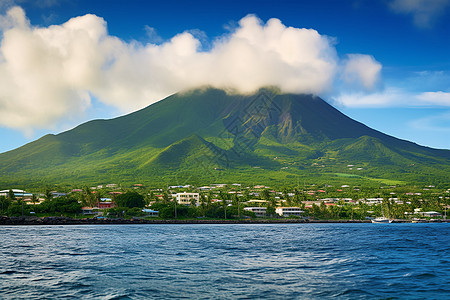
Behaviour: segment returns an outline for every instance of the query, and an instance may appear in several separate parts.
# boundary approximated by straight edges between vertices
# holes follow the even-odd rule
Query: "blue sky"
[[[373,128],[394,136],[432,147],[450,149],[450,0],[339,0],[295,1],[128,1],[42,0],[0,0],[0,122],[1,152],[13,149],[49,133],[60,133],[90,119],[115,117],[150,104],[176,91],[191,88],[200,83],[248,91],[263,83],[280,84],[286,92],[314,92],[349,116]],[[211,78],[211,69],[225,75]],[[242,80],[238,74],[244,74],[252,80]],[[248,54],[240,60],[235,53]],[[271,71],[260,76],[261,69]],[[242,61],[249,63],[242,67]]]

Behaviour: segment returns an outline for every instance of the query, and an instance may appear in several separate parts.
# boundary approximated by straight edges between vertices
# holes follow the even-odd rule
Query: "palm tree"
[[[97,208],[98,207],[102,197],[104,196],[104,191],[100,189],[101,190],[97,190],[95,196],[94,195],[95,199],[95,200],[97,204]]]
[[[8,198],[10,201],[15,200],[16,200],[16,199],[15,195],[12,189],[10,189],[8,193]]]
[[[93,197],[91,189],[87,186],[85,186],[83,190],[83,192],[84,202],[88,205],[86,206],[93,207],[95,204],[95,197]]]
[[[164,192],[163,195],[163,201],[165,204],[169,203],[169,197],[167,192]]]
[[[232,201],[233,205],[237,207],[238,213],[238,218],[240,218],[240,200],[238,196],[236,195],[238,194],[234,194],[233,197]]]
[[[200,196],[200,204],[201,212],[202,216],[205,216],[205,212],[207,204],[207,200],[206,200],[204,195],[202,193]]]
[[[224,209],[224,216],[225,220],[227,218],[226,213],[227,204],[226,197],[224,193],[220,192],[219,195],[219,197],[222,201],[222,205]]]
[[[37,198],[35,194],[33,192],[31,200],[34,206],[36,204]]]
[[[285,196],[287,206],[289,206],[289,207],[293,206],[293,203],[291,197],[289,197],[286,193],[286,198]]]
[[[51,201],[53,199],[53,195],[52,192],[49,187],[46,187],[44,194],[44,199],[47,201]]]

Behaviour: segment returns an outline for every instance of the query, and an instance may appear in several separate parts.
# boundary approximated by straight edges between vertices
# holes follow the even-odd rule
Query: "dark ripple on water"
[[[160,299],[174,298],[199,299],[222,298],[244,299],[253,298],[304,298],[313,299],[328,298],[351,299],[450,299],[450,267],[448,254],[450,249],[450,224],[277,224],[272,225],[150,225],[72,226],[36,226],[0,227],[1,240],[0,249],[0,298],[13,299],[17,298],[37,299],[60,298],[141,299],[149,298]]]

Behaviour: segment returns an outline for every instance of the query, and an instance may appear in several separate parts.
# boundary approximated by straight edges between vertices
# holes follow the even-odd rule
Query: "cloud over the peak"
[[[340,62],[332,40],[312,29],[286,27],[279,19],[271,19],[265,24],[255,16],[249,15],[240,20],[239,25],[233,32],[215,39],[209,50],[203,52],[201,39],[188,31],[178,34],[168,41],[158,44],[145,44],[135,41],[128,43],[108,34],[105,20],[94,15],[87,15],[71,19],[64,24],[45,27],[32,27],[21,7],[14,7],[4,16],[0,16],[1,45],[0,52],[0,124],[13,128],[21,129],[44,128],[67,116],[80,114],[91,105],[91,96],[106,104],[117,107],[127,112],[146,106],[174,92],[206,85],[232,89],[242,92],[251,92],[263,86],[277,86],[285,92],[318,94],[332,89],[333,82],[342,78],[350,82],[355,82],[365,88],[372,88],[382,67],[373,57],[359,54],[350,55],[344,62]],[[153,35],[155,30],[149,27]],[[345,69],[340,68],[345,63]]]

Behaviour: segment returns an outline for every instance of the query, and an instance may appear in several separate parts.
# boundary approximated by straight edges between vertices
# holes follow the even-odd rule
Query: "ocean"
[[[101,299],[320,299],[328,298],[347,299],[450,299],[450,224],[278,224],[162,225],[86,225],[44,226],[0,226],[0,299],[60,299],[64,298]]]

